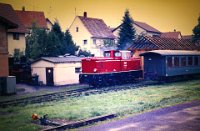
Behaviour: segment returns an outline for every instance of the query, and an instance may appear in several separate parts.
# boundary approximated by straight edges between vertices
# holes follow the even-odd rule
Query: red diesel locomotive
[[[131,82],[137,79],[142,77],[142,71],[140,62],[140,58],[132,58],[131,56],[131,52],[129,51],[125,51],[112,50],[108,51],[104,51],[104,57],[95,57],[83,58],[82,61],[82,72],[79,76],[79,82],[82,83],[88,84],[94,86],[103,86],[121,84]]]

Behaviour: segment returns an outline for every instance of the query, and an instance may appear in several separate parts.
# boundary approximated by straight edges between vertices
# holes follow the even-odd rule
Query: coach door
[[[51,86],[55,85],[54,84],[53,75],[53,68],[46,68],[46,85]]]

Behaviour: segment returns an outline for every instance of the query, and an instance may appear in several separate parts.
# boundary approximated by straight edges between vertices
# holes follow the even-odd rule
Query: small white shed
[[[37,75],[39,76],[38,80],[42,82],[45,85],[51,86],[55,85],[56,86],[61,85],[74,84],[79,83],[79,75],[81,68],[81,58],[74,56],[68,56],[64,57],[42,57],[31,64],[32,74],[32,76]]]

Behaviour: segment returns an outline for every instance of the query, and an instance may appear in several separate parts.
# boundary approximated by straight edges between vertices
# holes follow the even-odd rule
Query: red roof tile
[[[32,11],[21,11],[17,10],[15,11],[18,16],[23,24],[24,24],[25,27],[30,29],[31,28],[32,28],[33,23],[36,23],[36,26],[39,28],[45,28],[46,30],[47,26],[46,19],[45,20],[44,12]]]
[[[183,36],[181,36],[181,32],[179,31],[176,31],[172,32],[163,32],[161,35],[162,38],[172,38],[179,39]]]
[[[128,49],[131,50],[152,50],[156,49],[165,50],[200,50],[200,47],[197,46],[189,40],[185,39],[179,39],[169,38],[153,37],[148,36],[144,36],[142,37],[133,43]]]
[[[142,28],[148,32],[162,33],[160,31],[149,25],[143,22],[135,21],[134,20],[134,24]]]
[[[14,28],[18,27],[18,20],[14,11],[11,5],[2,3],[0,3],[0,21],[7,25],[9,28]]]
[[[85,17],[79,16],[78,17],[82,22],[89,32],[91,33],[92,37],[99,38],[106,38],[115,39],[115,37],[112,33],[111,29],[108,27],[107,26],[102,19],[92,18]]]
[[[187,39],[192,40],[192,35],[186,35],[182,36],[182,39]]]

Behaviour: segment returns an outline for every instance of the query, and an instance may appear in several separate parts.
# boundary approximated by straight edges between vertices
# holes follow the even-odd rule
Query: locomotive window
[[[119,52],[115,52],[114,56],[115,54],[115,57],[120,57],[121,55],[121,53]]]
[[[174,66],[178,67],[180,65],[179,62],[179,57],[174,57]]]
[[[194,57],[190,56],[188,58],[188,66],[194,65],[193,64],[193,58]]]
[[[194,59],[194,65],[197,66],[198,66],[199,62],[198,56],[195,56]]]
[[[110,58],[110,52],[105,52],[104,55],[104,57]]]
[[[172,57],[168,57],[167,60],[167,65],[168,67],[172,67]]]
[[[181,66],[186,66],[186,57],[182,57],[181,60]]]

